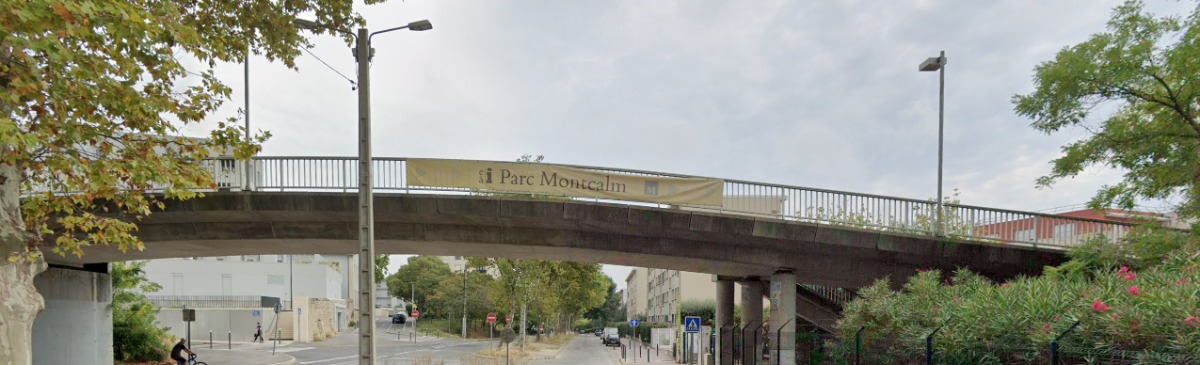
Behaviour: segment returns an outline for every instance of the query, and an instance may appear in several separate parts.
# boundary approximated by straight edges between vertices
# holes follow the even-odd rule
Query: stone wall
[[[320,298],[310,298],[296,297],[297,305],[295,309],[297,314],[295,340],[297,342],[307,342],[320,341],[333,336],[338,332],[338,307],[346,308],[345,301],[341,300]]]

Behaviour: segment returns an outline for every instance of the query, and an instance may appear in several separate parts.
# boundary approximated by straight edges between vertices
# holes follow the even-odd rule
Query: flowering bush
[[[1099,351],[1121,350],[1148,353],[1191,354],[1200,355],[1200,284],[1200,251],[1193,248],[1178,249],[1154,260],[1141,259],[1142,266],[1081,264],[1076,260],[1066,263],[1076,274],[1015,278],[999,285],[971,271],[959,269],[946,278],[937,270],[922,271],[911,277],[899,292],[890,288],[885,278],[860,291],[860,297],[847,305],[838,326],[839,337],[852,339],[860,328],[864,328],[864,342],[868,348],[874,343],[901,343],[888,350],[903,356],[924,352],[924,337],[943,324],[935,340],[939,355],[972,363],[993,362],[1009,362],[995,359],[998,346],[1012,350],[1007,354],[1033,362],[1045,358],[1048,344],[1077,321],[1081,324],[1059,342],[1062,346]]]

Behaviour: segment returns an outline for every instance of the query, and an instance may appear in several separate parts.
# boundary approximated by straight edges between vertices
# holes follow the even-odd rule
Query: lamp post
[[[357,34],[338,28],[303,19],[295,19],[294,24],[299,28],[311,30],[322,28],[350,35],[355,38],[355,54],[358,70],[358,74],[359,154],[359,271],[358,275],[359,287],[359,365],[374,365],[376,355],[374,338],[375,322],[373,316],[374,298],[374,242],[371,152],[370,87],[369,80],[371,51],[370,40],[374,35],[404,29],[415,31],[423,31],[432,29],[431,23],[427,20],[416,21],[404,26],[387,29],[371,33],[365,28],[358,29]]]
[[[919,65],[919,71],[924,72],[939,71],[939,117],[938,150],[938,167],[936,217],[935,236],[942,236],[944,232],[943,225],[943,195],[942,191],[943,169],[943,141],[944,119],[944,72],[947,61],[943,50],[938,57],[929,57]]]

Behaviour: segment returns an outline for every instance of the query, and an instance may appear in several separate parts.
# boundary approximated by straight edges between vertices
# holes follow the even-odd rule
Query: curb
[[[280,354],[280,355],[285,356],[289,359],[280,362],[269,364],[263,364],[266,365],[288,365],[295,364],[297,361],[293,356],[284,354]]]

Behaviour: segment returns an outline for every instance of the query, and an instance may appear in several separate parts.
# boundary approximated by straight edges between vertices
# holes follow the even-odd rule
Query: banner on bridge
[[[691,178],[677,178],[609,173],[550,164],[426,159],[408,159],[406,173],[409,186],[447,187],[523,193],[528,193],[674,204],[702,205],[721,207],[724,181],[717,179]]]

